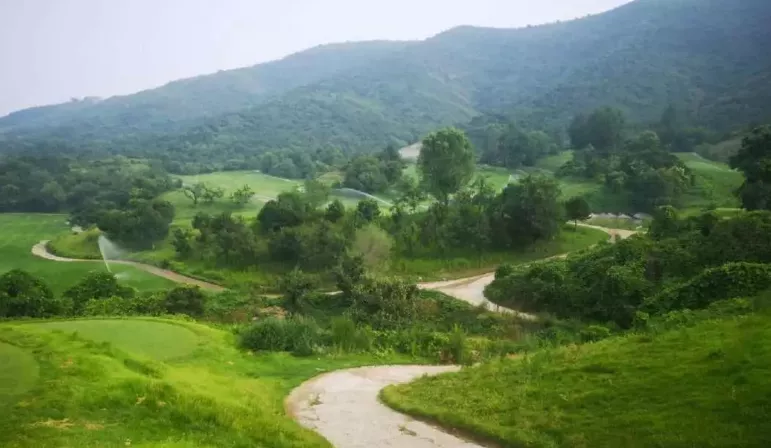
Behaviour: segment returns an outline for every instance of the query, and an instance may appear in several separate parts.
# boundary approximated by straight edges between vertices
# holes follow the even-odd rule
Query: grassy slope
[[[771,442],[771,408],[767,405],[771,390],[771,317],[767,313],[705,322],[657,335],[632,335],[605,340],[597,343],[540,352],[519,359],[505,360],[451,374],[386,389],[382,395],[389,404],[408,413],[423,416],[509,446],[634,447],[664,446],[668,447],[769,446]]]
[[[31,354],[24,351],[15,346],[0,342],[0,381],[0,410],[3,405],[13,401],[14,398],[30,389],[35,383],[39,374],[37,364]]]
[[[76,283],[89,271],[105,268],[99,263],[67,263],[44,260],[32,255],[31,250],[33,245],[44,239],[52,239],[57,235],[68,232],[65,215],[19,214],[0,214],[0,273],[16,268],[25,270],[44,279],[56,293],[60,293]],[[173,283],[129,266],[113,265],[113,270],[124,284],[143,290],[153,290],[169,287]]]
[[[402,258],[394,260],[388,270],[391,274],[416,278],[425,281],[459,278],[490,272],[503,263],[523,263],[571,252],[589,247],[607,239],[607,233],[595,229],[579,227],[575,229],[568,223],[555,241],[540,242],[524,251],[517,252],[511,251],[487,252],[480,255],[471,252],[460,254],[449,254],[445,257],[425,259],[420,258],[410,259]]]
[[[682,153],[676,155],[693,171],[695,178],[695,185],[690,189],[685,198],[686,206],[690,208],[704,207],[712,205],[719,207],[738,207],[740,204],[734,193],[744,180],[741,173],[733,170],[725,164],[708,160],[694,153]]]
[[[196,350],[183,357],[165,362],[134,356],[125,351],[137,348],[137,342],[125,337],[109,336],[117,328],[108,325],[98,332],[97,339],[109,338],[113,345],[86,340],[78,326],[98,326],[110,321],[70,321],[68,331],[78,329],[78,334],[47,331],[45,325],[0,323],[0,342],[16,345],[33,356],[39,365],[41,379],[26,393],[0,404],[0,447],[54,447],[67,446],[90,447],[116,446],[211,447],[320,447],[328,445],[321,437],[298,426],[284,414],[283,399],[291,389],[305,380],[323,371],[369,364],[397,362],[401,359],[358,356],[314,358],[295,358],[285,354],[254,355],[240,352],[231,346],[231,334],[201,325],[185,322],[167,322],[194,333],[199,341]],[[124,320],[120,331],[133,336],[146,329],[148,320]],[[150,337],[145,337],[144,344],[154,344]],[[180,353],[174,349],[166,355]]]

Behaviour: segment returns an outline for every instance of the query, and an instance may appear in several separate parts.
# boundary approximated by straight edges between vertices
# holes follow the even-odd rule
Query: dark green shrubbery
[[[69,306],[67,302],[56,298],[50,288],[40,279],[22,270],[14,269],[0,276],[0,317],[49,317],[68,312]]]
[[[642,311],[652,314],[660,314],[679,309],[699,309],[704,308],[714,301],[736,297],[746,297],[753,296],[771,287],[771,265],[763,264],[739,262],[740,263],[729,263],[719,267],[707,269],[700,274],[685,282],[666,289],[658,294],[645,300]]]
[[[718,220],[711,214],[680,220],[670,208],[662,208],[657,215],[650,236],[638,236],[560,260],[541,262],[521,269],[501,268],[485,293],[492,302],[527,312],[549,312],[560,318],[574,318],[598,322],[609,322],[625,328],[632,326],[639,312],[654,314],[684,308],[703,308],[715,300],[755,294],[771,286],[771,277],[765,263],[771,263],[771,212],[746,213],[730,219]]]
[[[323,337],[320,329],[316,323],[311,319],[298,316],[293,316],[287,319],[281,319],[273,317],[260,320],[243,329],[239,334],[240,345],[245,348],[253,350],[276,351],[287,351],[299,355],[306,356],[312,354],[315,348],[324,345]]]
[[[64,293],[63,297],[73,302],[73,313],[77,315],[83,312],[86,304],[89,300],[96,299],[107,299],[113,297],[128,299],[136,296],[136,290],[119,284],[116,277],[112,273],[101,271],[95,271],[89,273],[75,285],[73,286]]]

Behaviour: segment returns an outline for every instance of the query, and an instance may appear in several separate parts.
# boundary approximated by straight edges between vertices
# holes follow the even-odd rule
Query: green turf
[[[30,389],[35,383],[38,377],[38,366],[31,354],[15,346],[0,342],[0,409],[14,398]]]
[[[628,335],[596,343],[539,352],[518,359],[501,361],[434,378],[421,379],[413,383],[386,389],[382,395],[389,404],[409,413],[430,418],[507,446],[552,447],[764,447],[771,446],[771,380],[771,318],[767,315],[751,315],[715,321],[706,321],[657,335]]]
[[[70,263],[45,260],[31,254],[32,246],[42,240],[52,239],[60,234],[69,232],[65,215],[29,214],[0,214],[0,274],[15,268],[22,269],[42,278],[58,294],[75,284],[89,271],[105,269],[101,262]],[[113,265],[112,269],[122,283],[143,290],[156,290],[170,287],[174,283],[129,266]]]
[[[608,239],[608,234],[600,230],[582,227],[575,229],[572,224],[566,224],[557,238],[553,241],[539,242],[524,251],[496,251],[498,252],[448,254],[443,257],[421,258],[398,258],[392,261],[387,271],[388,274],[402,276],[419,281],[445,280],[466,277],[490,272],[494,270],[502,263],[509,263],[516,264],[529,262],[586,248]]]
[[[0,324],[0,340],[17,346],[32,354],[40,365],[40,380],[34,388],[12,400],[13,412],[3,413],[0,419],[0,446],[20,448],[97,447],[273,447],[277,448],[330,447],[319,435],[301,427],[286,415],[282,401],[290,390],[309,378],[325,371],[365,365],[414,361],[393,356],[380,357],[368,355],[296,358],[284,353],[254,354],[241,352],[232,346],[231,333],[188,322],[175,322],[171,327],[183,326],[200,338],[199,348],[188,356],[173,363],[135,358],[106,346],[66,333],[46,331],[39,326],[6,322]],[[167,325],[160,319],[158,325]]]
[[[725,164],[708,160],[695,153],[682,153],[677,155],[694,174],[695,185],[687,192],[684,205],[689,208],[713,206],[720,207],[738,207],[740,203],[734,193],[743,184],[743,177],[741,173],[732,169]]]
[[[40,329],[61,331],[69,333],[76,332],[81,337],[99,342],[107,342],[119,349],[131,353],[149,357],[160,360],[165,360],[183,357],[193,352],[198,344],[198,337],[185,327],[152,321],[111,319],[109,320],[89,320],[61,321],[29,324]]]

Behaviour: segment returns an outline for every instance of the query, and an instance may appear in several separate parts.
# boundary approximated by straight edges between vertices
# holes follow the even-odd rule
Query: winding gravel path
[[[380,390],[389,385],[409,382],[425,375],[434,375],[461,370],[459,366],[380,366],[340,370],[321,375],[306,382],[291,392],[285,402],[286,411],[304,427],[318,432],[337,448],[378,448],[387,447],[410,448],[476,448],[481,446],[453,436],[437,428],[394,411],[380,402],[378,396]]]
[[[491,310],[506,313],[515,314],[525,318],[534,319],[532,315],[497,305],[485,298],[484,293],[485,286],[491,284],[495,277],[494,272],[472,277],[446,281],[423,283],[417,285],[423,289],[435,290],[460,300],[465,301],[474,305],[484,305]],[[586,224],[577,224],[580,226],[600,230],[608,234],[611,242],[621,239],[625,239],[637,233],[636,231],[619,229],[613,229]],[[568,253],[550,257],[550,259],[556,259],[568,257]]]
[[[118,264],[131,266],[149,273],[172,281],[177,283],[198,286],[203,289],[217,292],[225,290],[224,287],[211,283],[183,275],[175,272],[139,262],[124,260],[109,260],[109,264]],[[77,259],[61,257],[51,253],[47,248],[48,240],[43,240],[32,247],[31,252],[35,256],[49,260],[61,262],[80,262],[103,263],[100,260]]]

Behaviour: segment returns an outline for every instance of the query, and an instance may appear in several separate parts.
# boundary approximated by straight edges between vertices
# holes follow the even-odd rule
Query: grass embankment
[[[771,316],[766,312],[704,321],[658,334],[632,334],[595,343],[541,351],[515,359],[501,360],[450,374],[385,389],[382,398],[394,408],[466,431],[480,438],[506,446],[635,447],[686,447],[771,446],[771,408],[768,404],[771,388]]]
[[[15,447],[193,446],[268,447],[323,447],[328,445],[321,437],[302,428],[284,414],[283,399],[292,388],[323,371],[369,364],[400,362],[396,359],[380,359],[373,356],[327,356],[323,358],[295,358],[283,353],[256,355],[241,352],[232,347],[230,334],[201,325],[185,322],[131,319],[116,321],[105,320],[44,323],[0,323],[0,359],[12,359],[14,363],[0,374],[21,380],[34,379],[33,372],[39,370],[40,379],[9,394],[0,388],[0,446]],[[177,338],[186,342],[167,343],[154,347],[162,338]],[[140,351],[150,356],[137,356]]]
[[[716,207],[731,208],[738,207],[740,203],[734,192],[742,185],[744,179],[741,173],[722,163],[708,160],[695,153],[681,153],[677,155],[694,174],[694,184],[686,194],[684,201],[684,208],[695,208]]]
[[[539,242],[524,251],[512,251],[490,252],[479,254],[460,254],[456,255],[451,253],[444,257],[426,258],[399,258],[392,260],[389,270],[390,274],[410,277],[426,281],[462,278],[490,272],[503,263],[517,264],[524,263],[568,253],[587,248],[609,238],[606,232],[594,229],[582,227],[574,228],[573,224],[566,224],[556,240],[544,242]]]
[[[32,255],[31,247],[42,240],[53,239],[59,235],[71,234],[65,215],[27,214],[0,214],[0,274],[15,268],[22,269],[45,280],[55,293],[59,294],[78,282],[89,271],[104,269],[104,265],[99,262],[66,263],[46,260]],[[111,268],[123,284],[142,290],[155,290],[171,287],[173,283],[130,266],[112,265]],[[92,245],[83,250],[93,251]],[[77,240],[82,241],[84,236]],[[80,242],[77,247],[82,247]]]

